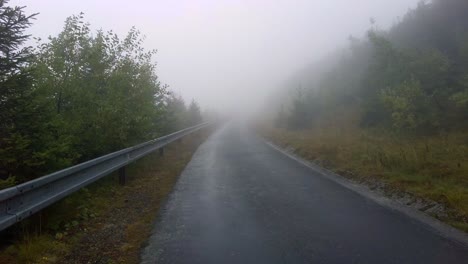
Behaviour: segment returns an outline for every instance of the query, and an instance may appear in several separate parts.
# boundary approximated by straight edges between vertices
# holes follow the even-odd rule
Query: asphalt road
[[[148,245],[142,254],[142,263],[445,263],[468,263],[468,251],[466,247],[443,238],[418,221],[400,213],[382,206],[322,176],[270,147],[246,128],[233,125],[227,125],[215,133],[199,148],[182,174],[160,213]]]

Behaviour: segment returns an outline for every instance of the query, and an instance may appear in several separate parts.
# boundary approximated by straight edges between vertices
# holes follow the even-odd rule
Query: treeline
[[[436,134],[467,128],[468,124],[468,0],[435,0],[431,2],[421,2],[414,10],[410,10],[401,20],[388,31],[380,30],[374,20],[365,40],[350,37],[349,48],[336,56],[332,61],[324,62],[325,73],[318,75],[311,70],[307,70],[289,84],[295,88],[290,101],[284,103],[276,117],[276,125],[293,129],[300,129],[323,125],[353,123],[365,128],[380,128],[405,136]],[[314,65],[314,70],[321,66]]]
[[[67,18],[62,32],[44,42],[39,40],[36,47],[24,47],[26,41],[31,37],[24,33],[38,14],[26,15],[23,7],[10,7],[7,0],[0,0],[0,184],[0,188],[37,177],[62,168],[201,122],[202,118],[199,107],[194,100],[188,108],[182,99],[169,91],[167,86],[161,85],[155,72],[155,65],[153,61],[155,50],[146,51],[142,46],[144,38],[138,30],[132,28],[124,39],[111,31],[103,31],[91,32],[89,24],[84,22],[82,14]]]

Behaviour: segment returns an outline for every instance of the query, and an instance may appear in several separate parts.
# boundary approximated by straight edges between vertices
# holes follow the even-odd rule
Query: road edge
[[[310,161],[304,159],[296,154],[286,150],[270,141],[262,137],[260,137],[265,144],[289,158],[318,173],[323,177],[332,181],[346,188],[351,190],[368,199],[373,201],[382,206],[405,215],[421,223],[424,227],[437,234],[468,249],[468,235],[461,231],[451,226],[416,209],[409,207],[394,200],[372,191],[367,186],[353,182],[342,176],[320,166]]]

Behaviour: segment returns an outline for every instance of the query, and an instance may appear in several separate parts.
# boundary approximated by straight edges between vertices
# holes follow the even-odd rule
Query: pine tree
[[[189,119],[190,125],[195,125],[201,123],[203,119],[201,113],[200,107],[199,106],[195,100],[192,100],[192,101],[188,109]]]
[[[12,178],[25,162],[35,163],[34,159],[25,159],[30,150],[31,138],[34,133],[36,122],[34,122],[37,109],[31,106],[32,96],[33,91],[31,74],[27,68],[32,57],[31,47],[22,47],[30,35],[24,34],[25,30],[29,27],[36,14],[28,15],[23,12],[24,7],[10,7],[7,0],[0,0],[0,179]]]

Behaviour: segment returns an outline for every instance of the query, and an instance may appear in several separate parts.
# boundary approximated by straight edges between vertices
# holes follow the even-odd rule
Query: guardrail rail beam
[[[119,183],[123,185],[126,183],[126,166],[130,163],[159,149],[161,154],[164,154],[164,146],[185,136],[210,125],[212,123],[207,122],[187,128],[165,136],[131,147],[114,152],[94,159],[50,174],[0,191],[0,231],[16,223],[56,202],[82,188],[119,169]]]

